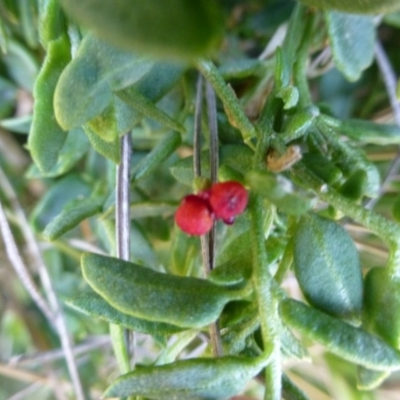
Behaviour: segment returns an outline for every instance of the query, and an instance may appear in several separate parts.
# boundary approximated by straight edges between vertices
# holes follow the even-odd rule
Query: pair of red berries
[[[175,222],[181,230],[190,235],[203,235],[210,231],[213,225],[214,219],[220,219],[227,224],[232,224],[236,216],[243,212],[247,206],[248,198],[248,193],[241,183],[234,181],[229,181],[221,183],[216,183],[206,190],[202,191],[196,195],[192,194],[185,197],[182,201],[175,214]]]

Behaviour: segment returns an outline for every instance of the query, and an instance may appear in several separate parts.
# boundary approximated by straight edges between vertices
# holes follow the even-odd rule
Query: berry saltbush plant
[[[31,161],[21,169],[1,146],[0,154],[0,226],[6,253],[31,298],[30,303],[49,339],[32,343],[31,350],[49,349],[61,343],[69,376],[58,363],[55,374],[74,383],[67,391],[70,398],[173,399],[374,399],[383,399],[380,390],[395,381],[400,365],[400,238],[398,185],[395,179],[400,141],[400,108],[396,95],[396,80],[386,53],[397,45],[400,3],[394,0],[241,0],[143,0],[40,0],[32,2],[0,2],[1,88],[0,106],[2,134],[19,150],[26,149]],[[76,361],[72,344],[98,336],[105,337],[111,348]],[[0,334],[11,344],[15,332],[37,332],[2,316]],[[23,250],[27,241],[36,261],[21,271],[15,240]],[[0,273],[1,291],[12,300],[14,293]],[[0,397],[10,398],[15,393],[0,383]],[[390,55],[394,66],[400,67],[396,52]],[[22,207],[29,213],[29,223],[23,219]],[[9,223],[21,229],[11,234]],[[16,339],[16,349],[23,348],[22,341]],[[23,104],[29,109],[17,114]]]

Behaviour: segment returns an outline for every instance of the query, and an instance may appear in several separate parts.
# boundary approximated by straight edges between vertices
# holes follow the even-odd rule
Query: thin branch
[[[117,257],[127,261],[130,259],[130,178],[129,178],[131,154],[132,150],[131,136],[129,132],[121,138],[122,145],[121,150],[121,162],[117,169],[117,179],[116,202],[116,227]]]
[[[217,182],[218,178],[219,157],[218,140],[218,129],[217,118],[216,99],[214,90],[209,82],[206,83],[206,96],[208,116],[208,121],[210,137],[210,177],[213,184]],[[220,356],[223,352],[221,338],[218,323],[218,321],[210,325],[210,333],[212,349],[215,356]],[[208,267],[210,272],[214,268],[215,260],[216,238],[216,226],[215,221],[208,235]]]
[[[130,168],[132,152],[132,141],[130,132],[121,137],[121,161],[117,168],[116,197],[116,206],[115,210],[116,214],[116,256],[124,260],[129,261],[130,257]],[[130,360],[130,344],[135,341],[133,332],[111,323],[110,328],[114,351],[118,360],[122,374],[127,372],[131,369]]]
[[[45,316],[50,323],[53,323],[53,314],[48,305],[42,296],[24,264],[17,247],[5,214],[4,209],[0,201],[0,228],[6,252],[9,260],[16,273],[24,287],[32,299]]]
[[[65,358],[74,389],[77,400],[84,400],[85,398],[76,363],[72,351],[72,344],[63,314],[60,306],[49,275],[41,255],[38,245],[13,188],[0,167],[0,186],[8,199],[16,216],[22,233],[26,242],[32,260],[37,269],[42,287],[52,310],[43,311],[49,308],[47,304],[42,302],[41,308],[47,318],[56,327],[64,352]],[[28,282],[27,277],[31,277],[20,256],[2,207],[0,207],[1,215],[3,236],[6,235],[5,244],[9,249],[11,256],[10,260],[16,269],[16,266],[19,271],[23,273],[25,281]],[[34,292],[32,290],[29,293],[31,296]],[[46,304],[44,309],[42,304]],[[39,299],[36,293],[36,298]]]
[[[204,80],[201,74],[199,74],[197,82],[196,91],[195,115],[194,118],[195,123],[194,126],[194,142],[193,163],[194,177],[197,178],[201,177],[201,140],[202,128],[201,124],[203,109],[203,88]],[[210,258],[208,240],[207,234],[200,237],[203,266],[204,271],[206,276],[207,276],[211,269],[209,263]]]
[[[380,70],[394,115],[396,125],[400,127],[400,103],[396,95],[397,80],[396,75],[384,50],[379,41],[377,41],[375,49],[376,60]],[[376,198],[370,200],[364,205],[368,209],[372,209],[377,203],[384,192],[387,185],[392,181],[400,166],[400,148],[399,148],[395,157],[391,163],[383,179],[380,187],[379,194]]]
[[[201,74],[199,74],[197,82],[196,93],[195,113],[194,120],[194,147],[195,151],[194,152],[193,159],[194,177],[201,177],[201,127],[202,113],[203,93],[203,78]]]
[[[60,359],[63,358],[64,354],[62,349],[57,349],[26,356],[20,356],[14,357],[10,359],[8,365],[15,366],[28,366],[40,364],[41,365],[48,363],[51,363]],[[73,348],[73,355],[78,356],[90,352],[97,349],[101,347],[110,346],[110,339],[108,335],[100,335],[102,336],[92,338],[78,345]]]

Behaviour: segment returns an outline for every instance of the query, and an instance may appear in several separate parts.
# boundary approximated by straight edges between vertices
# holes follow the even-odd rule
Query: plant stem
[[[311,189],[316,192],[319,198],[327,202],[357,222],[361,224],[379,236],[389,247],[391,254],[391,258],[388,265],[391,265],[394,273],[400,273],[400,256],[399,252],[400,246],[400,225],[383,217],[352,202],[331,189],[320,179],[308,171],[299,163],[291,169],[297,183],[301,186]]]
[[[281,400],[281,367],[280,346],[279,333],[278,329],[280,323],[277,309],[278,303],[273,294],[271,285],[272,278],[268,270],[268,264],[265,243],[265,229],[264,224],[265,216],[262,198],[259,196],[253,196],[250,200],[249,208],[251,215],[253,263],[253,282],[257,298],[263,343],[264,351],[265,355],[270,354],[270,362],[265,369],[265,373],[266,387],[264,396],[264,400]],[[271,229],[273,221],[273,214],[270,209],[267,209],[267,230]]]
[[[232,88],[228,85],[226,83],[218,71],[215,65],[210,61],[206,60],[202,60],[197,65],[198,68],[207,80],[213,87],[216,93],[222,102],[226,113],[231,124],[241,132],[244,142],[250,147],[254,149],[254,144],[250,141],[257,136],[257,131],[246,115]]]

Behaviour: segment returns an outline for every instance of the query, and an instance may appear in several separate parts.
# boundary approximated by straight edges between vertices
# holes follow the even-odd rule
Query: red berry
[[[193,195],[188,195],[182,201],[175,214],[175,221],[179,228],[190,235],[203,235],[211,230],[213,223],[213,218],[207,201],[199,196]]]
[[[210,190],[209,203],[216,218],[224,220],[228,223],[233,223],[234,217],[243,212],[247,205],[248,199],[248,194],[243,185],[235,181],[226,181],[228,182],[218,183],[213,185]]]

